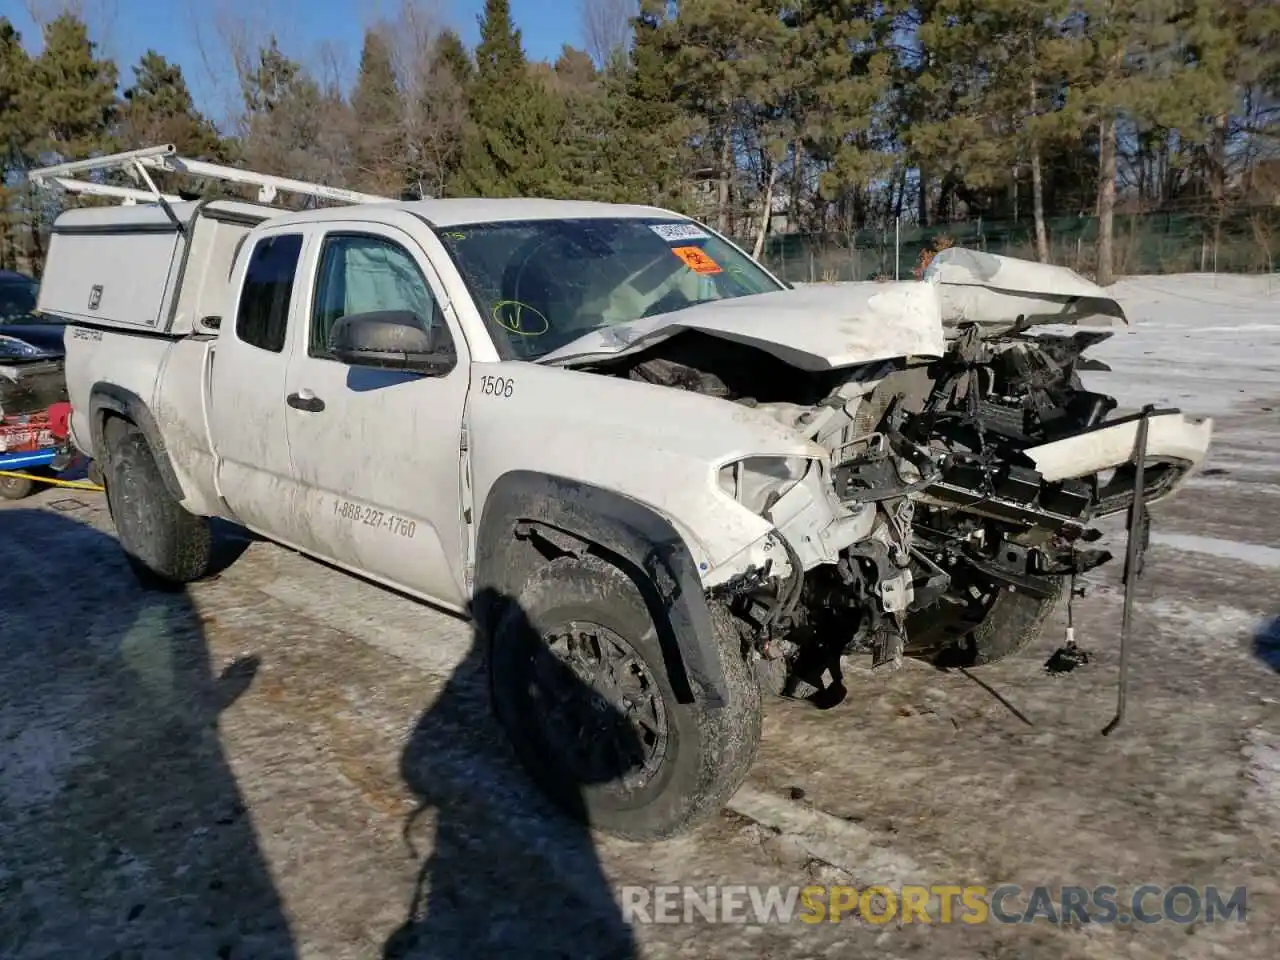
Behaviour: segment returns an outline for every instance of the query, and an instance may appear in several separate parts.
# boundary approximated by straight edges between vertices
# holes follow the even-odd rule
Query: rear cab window
[[[282,352],[286,342],[288,318],[303,241],[302,234],[276,234],[259,239],[254,248],[247,268],[236,317],[236,335],[238,339],[257,348],[277,353]]]

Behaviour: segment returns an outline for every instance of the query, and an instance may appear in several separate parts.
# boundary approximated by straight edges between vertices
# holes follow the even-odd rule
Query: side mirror
[[[441,324],[433,324],[430,333],[424,330],[421,320],[412,311],[380,311],[344,316],[335,323],[329,334],[329,349],[338,360],[353,365],[417,372],[439,376],[451,370],[456,363],[456,351],[445,327]]]

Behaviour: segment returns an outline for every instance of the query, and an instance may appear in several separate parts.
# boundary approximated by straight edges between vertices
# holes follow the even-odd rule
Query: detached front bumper
[[[1028,527],[1038,527],[1079,536],[1091,522],[1127,511],[1133,503],[1136,489],[1142,489],[1144,504],[1155,503],[1175,493],[1205,460],[1212,432],[1212,420],[1192,420],[1174,409],[1149,413],[1145,469],[1138,485],[1135,467],[1142,414],[1111,421],[1069,437],[1023,450],[1033,466],[1006,465],[991,477],[967,463],[947,464],[941,480],[924,490],[923,502]]]
[[[1127,510],[1133,498],[1133,463],[1138,444],[1141,414],[1134,414],[1058,441],[1030,448],[1025,451],[1046,484],[1083,478],[1114,470],[1116,475],[1100,487],[1094,518],[1108,516]],[[1148,504],[1156,503],[1177,491],[1202,464],[1207,455],[1213,429],[1212,419],[1192,420],[1176,409],[1152,412],[1148,422],[1146,465],[1143,478],[1144,501]]]

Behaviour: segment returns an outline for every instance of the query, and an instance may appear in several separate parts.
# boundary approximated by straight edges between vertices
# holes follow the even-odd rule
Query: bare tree
[[[433,40],[423,51],[411,84],[414,93],[408,100],[406,115],[406,140],[416,178],[415,188],[422,198],[444,196],[449,179],[460,157],[468,116],[466,92],[460,79],[437,54],[439,44]]]
[[[392,54],[393,68],[403,87],[405,97],[411,102],[423,94],[424,90],[417,86],[425,75],[426,64],[430,57],[433,42],[446,18],[442,10],[443,0],[399,0],[399,6],[391,17],[378,20],[374,26],[384,37]]]
[[[632,34],[632,20],[638,13],[638,0],[580,0],[581,28],[587,51],[598,66],[602,70],[616,52],[626,50]]]
[[[316,79],[327,96],[341,96],[341,91],[346,87],[346,82],[351,75],[351,61],[346,48],[335,40],[324,40],[319,44],[315,57],[316,64],[315,71]]]

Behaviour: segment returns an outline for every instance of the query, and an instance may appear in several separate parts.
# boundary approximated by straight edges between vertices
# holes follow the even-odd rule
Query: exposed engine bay
[[[761,350],[691,330],[642,351],[594,367],[596,372],[704,394],[757,408],[830,450],[830,494],[850,516],[874,514],[864,537],[841,549],[837,561],[803,565],[794,544],[786,544],[792,573],[784,578],[758,568],[714,590],[714,599],[729,606],[761,661],[775,665],[778,692],[813,700],[842,696],[838,663],[843,654],[870,653],[873,667],[896,666],[905,655],[963,663],[991,662],[1026,643],[1075,576],[1110,560],[1110,553],[1089,547],[1099,536],[1093,521],[1128,509],[1134,497],[1133,441],[1112,434],[1134,418],[1106,419],[1117,408],[1114,398],[1084,389],[1077,371],[1108,368],[1082,359],[1083,352],[1112,334],[1033,335],[1016,327],[996,333],[965,322],[953,327],[945,357],[935,360],[909,358],[821,372],[804,372]],[[1169,456],[1146,460],[1143,482],[1147,502],[1167,494],[1195,465],[1190,459]],[[772,502],[753,505],[772,523]],[[1174,410],[1178,429],[1187,422]],[[740,488],[722,481],[727,493]]]

